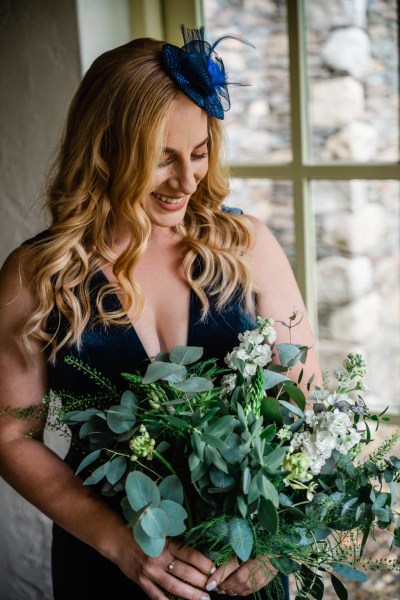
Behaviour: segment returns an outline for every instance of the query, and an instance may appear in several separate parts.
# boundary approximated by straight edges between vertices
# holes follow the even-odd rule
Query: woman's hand
[[[231,595],[246,596],[254,593],[267,585],[276,575],[277,571],[271,564],[266,556],[260,557],[256,560],[249,560],[239,565],[237,559],[234,559],[228,563],[219,567],[207,581],[206,588],[209,592],[216,590],[221,593]]]
[[[159,557],[151,558],[142,552],[138,545],[136,549],[136,561],[125,561],[125,566],[120,565],[125,574],[136,582],[152,600],[168,600],[168,596],[171,595],[189,600],[211,600],[205,589],[206,583],[210,576],[215,570],[213,562],[195,549],[187,547],[181,547],[176,541],[170,540]]]

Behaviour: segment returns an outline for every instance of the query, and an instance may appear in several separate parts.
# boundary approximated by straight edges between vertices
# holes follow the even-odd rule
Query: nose
[[[174,190],[185,195],[191,195],[197,190],[197,182],[195,165],[190,161],[179,161],[174,166],[173,174],[171,172],[170,185]]]

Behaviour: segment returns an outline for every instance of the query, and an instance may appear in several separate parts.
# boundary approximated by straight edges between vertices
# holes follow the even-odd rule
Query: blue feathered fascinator
[[[184,41],[184,45],[180,48],[171,44],[165,44],[162,49],[162,56],[165,68],[180,90],[210,115],[220,119],[224,119],[224,112],[230,109],[230,100],[227,85],[233,84],[227,81],[224,65],[222,60],[215,51],[216,46],[226,39],[234,39],[244,44],[255,47],[245,39],[231,35],[222,36],[212,45],[204,40],[204,27],[189,29],[182,25],[181,29]]]

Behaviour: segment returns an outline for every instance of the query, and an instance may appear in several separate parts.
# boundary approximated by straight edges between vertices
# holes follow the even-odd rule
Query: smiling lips
[[[175,206],[184,202],[185,196],[177,198],[174,198],[161,195],[154,192],[152,192],[152,195],[158,200],[163,203],[167,205]]]

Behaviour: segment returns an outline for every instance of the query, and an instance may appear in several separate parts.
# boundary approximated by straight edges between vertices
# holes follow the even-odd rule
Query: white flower
[[[238,336],[239,340],[243,343],[240,345],[246,345],[246,346],[250,345],[250,344],[254,346],[262,344],[264,341],[264,337],[260,334],[259,330],[248,330],[243,333],[240,333]]]
[[[277,431],[276,436],[281,440],[283,440],[290,439],[292,435],[291,430],[289,425],[284,425]]]
[[[243,375],[246,379],[251,377],[255,375],[257,367],[256,365],[252,364],[246,364],[243,371]]]
[[[236,374],[227,374],[222,377],[221,382],[221,386],[223,389],[224,394],[226,394],[230,392],[235,388],[236,382]]]
[[[257,317],[257,322],[259,329],[260,333],[267,342],[271,345],[276,341],[277,335],[276,331],[273,326],[274,324],[274,320],[270,318],[268,319],[262,319],[261,317]]]

